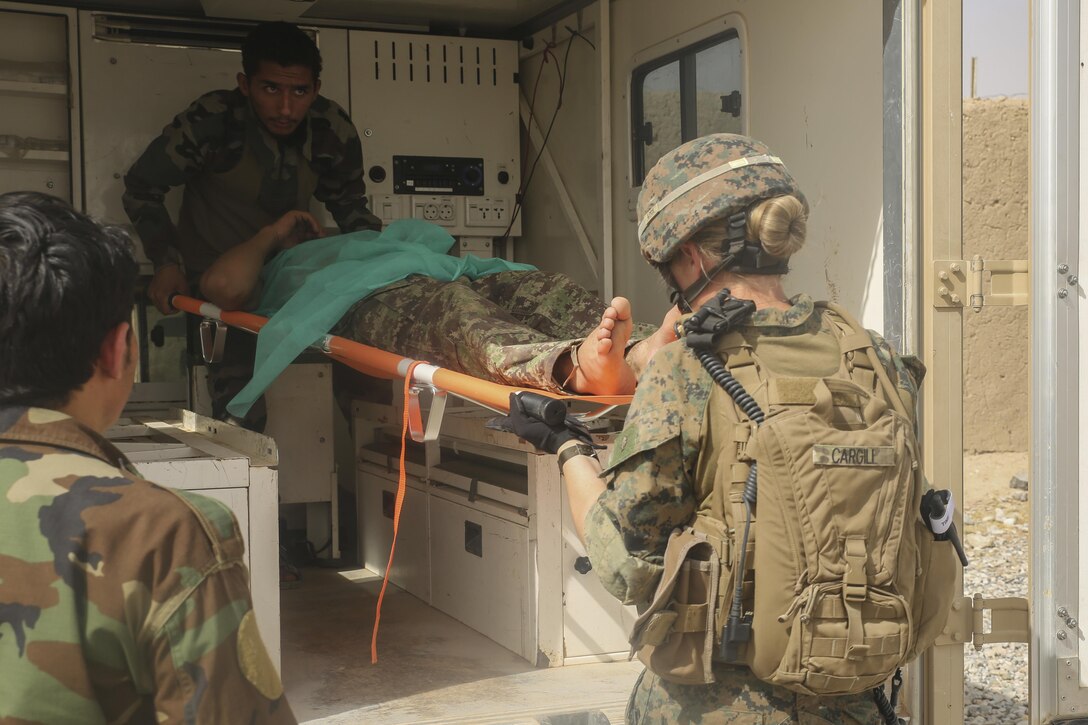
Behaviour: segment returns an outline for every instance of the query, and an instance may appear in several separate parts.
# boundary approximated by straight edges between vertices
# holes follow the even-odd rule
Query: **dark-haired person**
[[[240,531],[230,511],[218,501],[144,481],[122,454],[102,436],[121,413],[132,386],[138,352],[130,321],[138,270],[128,235],[116,228],[103,226],[56,198],[30,192],[0,195],[0,673],[0,722],[85,723],[128,722],[295,723],[255,623]]]
[[[172,313],[168,298],[175,293],[189,294],[203,272],[222,254],[251,237],[290,210],[309,210],[312,197],[324,203],[342,232],[381,228],[381,221],[367,210],[360,139],[348,115],[340,105],[320,95],[321,54],[313,40],[296,26],[280,21],[258,24],[245,39],[242,49],[242,66],[235,89],[213,91],[199,97],[154,139],[125,176],[124,206],[155,269],[147,294],[162,313]],[[223,365],[210,369],[214,415],[222,416],[222,407],[250,376],[253,352],[252,341],[245,335],[229,341]],[[169,188],[184,185],[182,205],[175,224],[163,202]]]

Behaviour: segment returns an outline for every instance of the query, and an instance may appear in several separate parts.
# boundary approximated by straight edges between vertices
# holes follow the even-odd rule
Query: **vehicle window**
[[[695,54],[697,127],[697,137],[713,133],[742,133],[741,90],[743,80],[739,38],[734,38],[729,41],[721,42]]]
[[[632,141],[633,177],[636,185],[641,184],[647,170],[663,155],[682,143],[702,135],[720,132],[743,133],[744,127],[742,110],[743,62],[740,38],[734,29],[640,65],[632,75]]]
[[[647,169],[663,155],[683,142],[681,121],[680,61],[674,61],[666,65],[649,72],[643,80],[642,126],[643,130],[642,143]]]

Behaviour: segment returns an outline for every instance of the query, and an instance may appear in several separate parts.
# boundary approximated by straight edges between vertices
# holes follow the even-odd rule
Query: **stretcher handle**
[[[220,320],[229,325],[240,328],[253,333],[257,332],[268,322],[268,318],[241,311],[224,311],[214,304],[176,293],[169,298],[169,304],[178,310],[212,319]]]

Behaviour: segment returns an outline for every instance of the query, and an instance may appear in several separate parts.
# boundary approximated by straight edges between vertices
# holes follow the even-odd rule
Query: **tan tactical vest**
[[[879,684],[932,643],[947,619],[955,565],[950,544],[936,544],[918,514],[924,487],[911,415],[876,357],[869,334],[845,312],[817,302],[822,328],[817,334],[774,337],[746,330],[732,332],[719,341],[717,350],[730,372],[758,402],[766,420],[757,430],[724,390],[715,384],[709,400],[695,479],[698,514],[690,529],[672,534],[665,557],[665,569],[652,605],[636,621],[631,646],[649,668],[667,680],[689,684],[711,683],[742,557],[744,561],[742,609],[751,616],[751,632],[738,659],[763,680],[801,692],[820,695],[856,693]],[[751,465],[759,460],[757,501],[744,558],[739,550],[747,515],[742,494]]]

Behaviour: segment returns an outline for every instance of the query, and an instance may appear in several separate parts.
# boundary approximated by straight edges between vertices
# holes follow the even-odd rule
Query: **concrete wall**
[[[987,259],[1026,259],[1029,254],[1029,153],[1028,102],[1023,99],[992,98],[963,100],[963,226],[965,259],[977,254]],[[1029,443],[1029,309],[1025,307],[987,307],[980,313],[965,312],[964,389],[964,444],[965,452],[1026,451]]]

